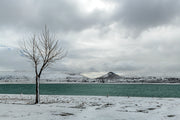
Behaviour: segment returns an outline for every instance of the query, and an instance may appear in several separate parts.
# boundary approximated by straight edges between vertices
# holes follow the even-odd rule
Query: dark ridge
[[[97,78],[95,79],[110,79],[108,80],[116,79],[120,79],[122,77],[112,72],[108,72],[108,73],[104,75]]]

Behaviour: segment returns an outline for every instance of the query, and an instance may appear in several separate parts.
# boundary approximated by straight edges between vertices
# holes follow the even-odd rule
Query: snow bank
[[[41,104],[35,105],[33,104],[35,96],[33,95],[0,95],[0,119],[5,120],[33,120],[31,119],[40,120],[60,120],[58,119],[67,120],[135,120],[133,119],[142,120],[180,120],[180,98],[152,98],[130,97],[114,97],[92,96],[73,96],[41,95]]]

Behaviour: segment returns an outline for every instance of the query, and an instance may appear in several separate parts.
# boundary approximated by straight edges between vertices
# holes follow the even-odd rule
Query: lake
[[[85,95],[104,96],[108,96],[106,95],[113,96],[127,96],[146,97],[179,97],[180,99],[180,84],[41,84],[40,87],[40,94],[47,95]],[[35,94],[35,84],[0,84],[0,94],[22,94],[20,93],[27,94]]]

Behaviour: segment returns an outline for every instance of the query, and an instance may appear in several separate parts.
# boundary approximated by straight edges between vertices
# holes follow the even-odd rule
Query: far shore
[[[40,82],[40,84],[170,84],[174,85],[178,84],[176,85],[180,84],[180,83],[146,83],[144,82],[145,83],[139,82],[134,83],[132,82],[126,82],[118,83],[120,82],[116,83],[104,83],[90,82]],[[0,82],[0,84],[35,84],[35,82]]]

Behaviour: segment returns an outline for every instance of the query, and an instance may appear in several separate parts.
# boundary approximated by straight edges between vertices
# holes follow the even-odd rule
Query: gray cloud
[[[83,12],[83,8],[80,8],[76,2],[71,0],[53,0],[50,2],[47,0],[43,0],[35,1],[37,0],[27,1],[28,0],[22,1],[18,1],[2,0],[0,5],[0,13],[1,17],[0,22],[0,28],[4,28],[8,27],[16,29],[17,28],[22,31],[27,29],[29,30],[36,31],[41,30],[42,26],[46,24],[51,28],[56,31],[78,31],[97,25],[102,24],[107,20],[103,19],[106,18],[106,14],[105,14],[101,11],[96,11],[88,14]]]
[[[125,26],[128,27],[128,30],[135,32],[138,34],[144,30],[148,29],[149,28],[155,27],[168,24],[174,22],[172,21],[178,17],[179,17],[180,3],[178,0],[170,0],[172,1],[166,0],[152,0],[148,1],[140,0],[124,0],[120,1],[118,0],[114,0],[118,3],[116,4],[119,4],[116,10],[115,17],[115,19]]]
[[[7,70],[32,70],[31,65],[28,61],[28,60],[21,56],[20,55],[19,51],[16,49],[12,49],[5,46],[1,47],[0,48],[0,53],[1,57],[0,62],[0,71],[4,69]]]
[[[70,0],[65,0],[57,1],[59,0],[54,0],[50,2],[47,0],[34,1],[36,0],[28,1],[18,1],[0,0],[0,13],[1,17],[0,22],[0,28],[5,28],[9,26],[12,30],[13,27],[21,29],[18,30],[26,30],[32,29],[32,31],[37,31],[41,30],[42,26],[45,24],[49,25],[54,31],[78,31],[86,29],[95,26],[104,27],[114,23],[114,22],[118,22],[119,24],[123,25],[130,31],[136,32],[138,33],[149,28],[168,24],[172,22],[175,18],[179,17],[180,3],[178,0],[153,0],[149,1],[139,0],[113,0],[117,5],[115,10],[111,14],[107,14],[106,12],[98,10],[94,10],[93,12],[89,13],[84,13],[84,8],[74,1]],[[110,1],[108,0],[101,0],[104,1]]]
[[[26,36],[26,33],[38,33],[46,23],[52,32],[56,33],[58,39],[60,39],[63,47],[68,50],[68,57],[57,63],[49,69],[63,70],[81,72],[89,72],[112,71],[141,74],[155,74],[165,73],[173,75],[172,73],[179,74],[180,65],[178,60],[180,60],[180,50],[179,46],[180,32],[178,19],[180,18],[179,10],[180,6],[180,2],[177,0],[153,0],[149,1],[139,0],[101,0],[101,2],[107,2],[106,4],[110,5],[108,2],[115,4],[114,8],[107,11],[103,9],[94,8],[91,12],[86,12],[86,7],[82,6],[79,1],[69,0],[52,0],[51,2],[47,0],[41,0],[37,1],[33,0],[29,1],[29,0],[20,1],[0,0],[0,56],[1,54],[0,65],[0,69],[12,69],[16,70],[31,69],[31,65],[27,65],[27,61],[18,54],[16,48],[10,49],[15,42]],[[132,36],[126,33],[133,33],[136,37]]]

